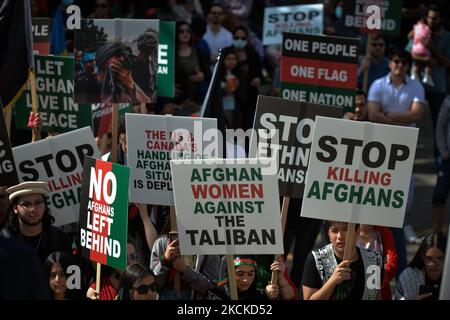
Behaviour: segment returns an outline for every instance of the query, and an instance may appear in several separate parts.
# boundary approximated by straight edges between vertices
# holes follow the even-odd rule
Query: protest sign
[[[369,123],[322,117],[317,116],[316,120],[304,192],[301,216],[320,219],[394,227],[402,227],[407,204],[408,195],[418,135],[418,128],[413,128]]]
[[[374,32],[376,33],[381,32],[382,34],[395,37],[400,35],[400,26],[402,14],[402,0],[353,0],[345,0],[343,10],[344,26],[359,32],[364,33]],[[379,24],[377,23],[376,19],[380,19]],[[372,8],[375,4],[376,8]]]
[[[357,67],[359,39],[310,35],[290,33],[283,33],[283,40],[280,72],[281,90],[280,94],[282,98],[324,105],[343,107],[345,111],[352,111],[354,107],[355,88],[357,87]]]
[[[18,179],[14,161],[13,154],[11,149],[11,145],[4,119],[3,112],[0,112],[0,186],[13,186],[18,184]]]
[[[38,100],[38,110],[42,123],[42,131],[58,132],[63,133],[87,126],[90,126],[92,119],[90,105],[80,105],[73,102],[73,67],[74,61],[72,57],[47,56],[35,55],[36,77],[36,88]],[[18,100],[15,107],[16,118],[16,127],[20,129],[27,129],[29,115],[32,110],[31,94],[30,83],[28,82],[24,93]]]
[[[59,226],[78,221],[78,217],[81,189],[83,162],[85,156],[100,157],[91,129],[88,127],[76,130],[43,140],[31,143],[13,148],[13,153],[20,182],[27,181],[47,181],[50,192],[48,196],[47,202],[55,219],[55,226]]]
[[[33,44],[33,51],[35,55],[48,55],[50,51],[50,42],[51,22],[51,18],[32,18],[32,22]]]
[[[173,187],[169,161],[175,153],[178,158],[191,158],[193,154],[203,157],[204,146],[202,142],[204,131],[217,128],[217,119],[163,116],[155,115],[131,114],[125,114],[127,133],[127,154],[128,164],[131,168],[130,197],[130,202],[163,205],[174,205],[173,194]],[[181,135],[180,130],[186,130],[185,135]],[[217,134],[215,129],[213,134]]]
[[[164,21],[160,21],[159,30],[158,59],[157,89],[157,95],[163,97],[174,97],[175,64],[175,22]]]
[[[263,45],[282,44],[282,32],[289,32],[309,34],[322,34],[324,21],[323,12],[323,4],[313,4],[311,5],[299,5],[291,6],[269,7],[265,8],[264,15]]]
[[[151,19],[81,19],[81,29],[75,29],[75,55],[82,53],[83,57],[84,69],[75,73],[74,98],[77,103],[156,103],[156,88],[158,61],[158,42],[159,20]]]
[[[93,261],[119,269],[125,270],[127,263],[127,232],[128,210],[128,186],[129,182],[130,168],[117,164],[96,159],[89,157],[85,157],[83,169],[83,179],[79,217],[81,251],[83,256]]]
[[[338,118],[342,116],[342,108],[329,106],[318,105],[294,101],[273,97],[259,96],[257,103],[257,110],[255,118],[254,130],[250,146],[256,145],[253,140],[257,137],[265,137],[265,141],[259,140],[258,142],[257,157],[268,157],[275,156],[278,160],[278,176],[280,195],[289,197],[302,198],[310,151],[315,117],[319,115]],[[268,130],[277,130],[278,134],[276,143],[269,139],[274,136],[275,132],[271,135]]]
[[[101,136],[105,134],[112,133],[112,104],[102,104],[91,104],[92,110],[92,124],[93,132],[95,137]],[[119,118],[125,117],[125,113],[132,113],[132,104],[118,104],[118,110]]]
[[[283,250],[283,240],[281,229],[279,198],[276,171],[264,172],[264,165],[258,159],[195,159],[193,160],[171,160],[177,222],[181,254],[185,255],[200,254],[281,254]],[[265,165],[276,166],[276,159],[264,159]]]

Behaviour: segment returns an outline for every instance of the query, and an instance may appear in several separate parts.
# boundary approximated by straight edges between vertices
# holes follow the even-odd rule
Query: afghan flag
[[[2,0],[0,3],[0,34],[2,38],[0,42],[0,104],[4,108],[9,108],[21,94],[27,81],[30,70],[33,66],[32,25],[29,0]]]
[[[127,255],[126,251],[127,239],[128,204],[128,196],[130,168],[128,167],[96,159],[86,156],[84,161],[82,187],[79,218],[80,236],[80,245],[83,256],[93,261],[119,269],[125,270]]]

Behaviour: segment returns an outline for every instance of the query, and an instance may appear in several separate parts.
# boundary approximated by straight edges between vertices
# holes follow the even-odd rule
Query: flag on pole
[[[21,94],[27,81],[30,70],[33,66],[32,39],[32,25],[30,11],[30,4],[29,0],[3,0],[0,4],[0,35],[2,35],[2,41],[0,41],[0,105],[4,108],[10,107]]]

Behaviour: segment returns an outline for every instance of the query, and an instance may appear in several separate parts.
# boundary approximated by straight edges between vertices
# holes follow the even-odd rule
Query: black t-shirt
[[[427,288],[426,287],[425,293],[428,292],[432,292],[432,300],[438,300],[440,291],[441,278],[437,279],[439,280],[434,280],[430,279],[426,274],[425,276],[425,284]]]
[[[359,259],[351,264],[350,267],[352,271],[351,279],[343,282],[335,288],[330,300],[338,300],[338,295],[344,300],[361,300],[363,296],[365,287],[365,271],[363,261],[359,253]],[[319,289],[323,286],[322,280],[316,266],[315,260],[311,252],[307,258],[303,272],[302,285],[310,288]],[[341,262],[341,260],[335,256],[338,266]],[[358,251],[360,253],[359,248]]]

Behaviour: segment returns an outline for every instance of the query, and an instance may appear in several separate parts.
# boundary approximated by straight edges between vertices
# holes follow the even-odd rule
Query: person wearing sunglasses
[[[11,203],[11,208],[9,214],[9,219],[5,227],[0,234],[7,238],[14,238],[27,244],[34,252],[42,263],[52,252],[61,251],[71,255],[71,243],[68,236],[63,232],[52,225],[55,220],[51,214],[46,201],[46,197],[49,192],[47,182],[39,181],[27,181],[6,189]]]
[[[363,87],[363,83],[364,75],[365,71],[368,70],[368,79],[366,91],[371,85],[375,80],[385,76],[389,73],[389,59],[385,56],[386,48],[386,41],[380,34],[376,34],[370,38],[370,42],[369,49],[366,55],[362,59],[359,64],[358,73],[358,87],[361,88]]]
[[[159,289],[153,272],[141,264],[135,263],[136,264],[129,265],[125,271],[122,275],[120,282],[119,289],[119,300],[158,300],[158,291]]]
[[[423,300],[427,299],[438,300],[442,277],[444,262],[444,257],[446,250],[446,245],[447,241],[441,232],[433,232],[425,237],[414,257],[407,268],[400,275],[395,292],[396,299],[403,300]]]

